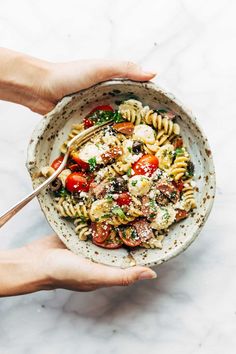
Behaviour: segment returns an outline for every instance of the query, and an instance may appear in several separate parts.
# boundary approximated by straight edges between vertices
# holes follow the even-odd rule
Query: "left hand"
[[[4,48],[0,48],[0,99],[17,103],[23,105],[40,114],[45,114],[52,110],[60,99],[65,96],[89,87],[97,83],[114,78],[126,78],[138,81],[147,81],[153,78],[156,74],[143,71],[140,66],[132,62],[128,61],[96,60],[80,60],[64,63],[53,63],[42,60]]]
[[[48,63],[43,65],[47,68],[46,73],[45,81],[39,81],[40,85],[37,89],[39,93],[40,100],[32,102],[30,108],[34,111],[41,114],[45,114],[52,110],[57,103],[62,97],[89,87],[97,83],[110,79],[119,77],[120,78],[126,78],[138,81],[147,81],[153,78],[156,74],[143,71],[140,66],[132,62],[126,61],[96,60],[79,60],[77,61],[62,63]]]

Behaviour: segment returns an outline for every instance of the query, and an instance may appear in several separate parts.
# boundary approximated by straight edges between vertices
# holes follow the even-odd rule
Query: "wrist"
[[[50,95],[50,92],[46,90],[47,84],[50,78],[52,65],[51,63],[28,56],[23,54],[6,49],[0,48],[1,67],[0,70],[0,99],[11,101],[25,106],[38,113],[44,113],[50,111],[54,105],[53,99]]]
[[[30,253],[26,247],[22,247],[22,248],[11,250],[0,251],[0,277],[1,281],[0,288],[0,296],[7,296],[24,294],[38,291],[51,289],[50,279],[48,277],[42,270],[43,267],[39,267],[41,263],[39,259]]]

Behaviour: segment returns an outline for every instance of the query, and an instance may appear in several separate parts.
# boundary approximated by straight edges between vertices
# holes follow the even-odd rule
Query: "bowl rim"
[[[153,82],[149,81],[142,82],[138,81],[134,81],[127,79],[113,79],[111,80],[104,81],[90,87],[63,97],[51,111],[46,114],[33,130],[27,151],[26,167],[31,177],[32,182],[32,177],[31,170],[36,161],[36,150],[38,142],[46,127],[50,121],[50,117],[55,113],[57,113],[71,101],[73,97],[93,88],[106,87],[115,84],[128,84],[138,86],[142,86],[146,88],[150,88],[162,94],[172,101],[185,112],[188,117],[197,127],[205,142],[205,147],[210,153],[207,162],[211,171],[211,183],[213,188],[211,192],[212,198],[208,201],[204,216],[201,223],[193,233],[191,238],[190,238],[178,248],[172,250],[162,257],[160,261],[154,262],[148,262],[144,264],[147,266],[153,266],[167,261],[175,257],[185,251],[197,237],[208,219],[214,203],[216,190],[216,178],[215,167],[211,150],[208,140],[201,126],[190,109],[185,106],[175,95]],[[57,232],[51,224],[50,225],[53,230],[66,246],[65,242],[63,239]],[[47,221],[49,222],[45,211],[39,202],[41,209],[45,216]],[[116,267],[118,265],[112,265]]]

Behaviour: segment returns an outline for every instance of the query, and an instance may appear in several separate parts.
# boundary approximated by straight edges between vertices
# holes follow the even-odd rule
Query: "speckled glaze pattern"
[[[188,110],[171,94],[150,82],[142,83],[125,80],[113,80],[98,84],[88,89],[62,99],[58,104],[39,124],[34,131],[28,148],[27,167],[33,182],[33,188],[37,187],[43,181],[43,177],[36,177],[41,167],[49,164],[58,154],[60,146],[67,136],[72,124],[81,120],[93,107],[103,104],[111,104],[116,107],[125,99],[135,98],[152,108],[168,108],[176,112],[178,116],[177,121],[181,127],[181,132],[195,167],[195,179],[197,186],[196,200],[197,208],[188,218],[177,224],[172,226],[168,235],[164,240],[163,249],[147,249],[139,248],[129,252],[125,249],[108,250],[97,247],[89,241],[85,242],[79,240],[73,229],[73,223],[59,217],[54,205],[53,198],[47,189],[37,197],[41,207],[49,223],[64,244],[76,254],[80,254],[96,262],[124,268],[135,265],[146,265],[151,266],[160,264],[176,256],[186,249],[196,238],[208,217],[212,207],[215,195],[215,174],[211,151],[207,139],[192,113]]]

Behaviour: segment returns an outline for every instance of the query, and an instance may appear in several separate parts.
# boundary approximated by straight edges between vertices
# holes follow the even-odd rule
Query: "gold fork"
[[[62,171],[66,165],[72,147],[75,142],[77,142],[77,146],[82,144],[89,140],[94,134],[99,131],[106,126],[111,125],[112,121],[110,120],[102,123],[98,126],[93,126],[80,133],[67,143],[67,150],[65,154],[61,164],[57,170],[46,180],[31,193],[13,206],[7,211],[0,216],[0,228],[17,213],[36,196],[52,182]]]

